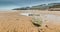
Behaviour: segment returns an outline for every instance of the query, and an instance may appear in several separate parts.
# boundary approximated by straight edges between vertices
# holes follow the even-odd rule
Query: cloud
[[[11,8],[12,7],[19,7],[30,6],[43,3],[55,2],[60,2],[60,0],[0,0],[0,7],[5,8],[4,6],[6,6],[7,8],[7,6]]]

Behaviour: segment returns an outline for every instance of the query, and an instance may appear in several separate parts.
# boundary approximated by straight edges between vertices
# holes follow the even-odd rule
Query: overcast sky
[[[60,2],[60,0],[0,0],[0,8],[1,10],[5,9],[9,10],[15,8],[21,7],[32,6],[36,5],[45,4],[53,2]]]

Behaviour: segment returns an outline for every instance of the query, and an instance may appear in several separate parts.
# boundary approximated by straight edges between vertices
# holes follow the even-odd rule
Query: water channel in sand
[[[41,14],[40,17],[41,15],[44,23],[42,24],[46,24],[46,21],[48,21],[48,23],[54,24],[58,24],[59,26],[60,22],[60,16],[52,14]]]

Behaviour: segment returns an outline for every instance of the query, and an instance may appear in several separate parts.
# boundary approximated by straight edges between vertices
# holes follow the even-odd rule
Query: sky
[[[57,2],[60,3],[60,0],[0,0],[0,10],[8,10],[21,7],[32,6],[43,4],[53,3]]]

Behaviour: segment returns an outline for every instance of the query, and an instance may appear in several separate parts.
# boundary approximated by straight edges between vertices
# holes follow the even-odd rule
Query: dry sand
[[[37,28],[31,23],[31,20],[32,20],[31,17],[27,17],[27,16],[21,16],[21,15],[19,15],[19,12],[0,12],[0,32],[39,32],[40,31],[40,32],[60,32],[60,25],[57,24],[54,24],[52,23],[53,21],[44,20],[47,21],[46,23],[46,25],[44,24],[45,26],[43,26],[39,28]],[[42,14],[54,14],[54,15],[59,15],[60,16],[60,11],[57,12],[56,11],[40,11],[39,13],[42,13]],[[40,29],[39,31],[37,30]],[[48,25],[46,26],[46,25]],[[53,17],[52,18],[53,18]]]
[[[0,14],[0,32],[37,32],[39,31],[35,28],[37,27],[33,27],[35,26],[29,21],[31,21],[30,17],[22,16],[19,15],[18,12],[11,12],[7,13],[3,12],[1,13]]]

